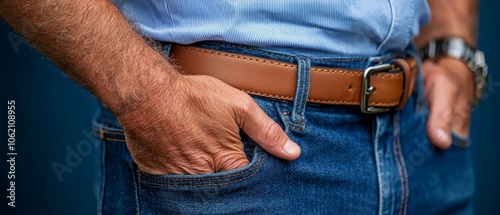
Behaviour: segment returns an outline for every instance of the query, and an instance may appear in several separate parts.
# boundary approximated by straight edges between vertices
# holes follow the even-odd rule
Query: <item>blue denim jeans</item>
[[[127,149],[122,128],[109,110],[103,107],[97,115],[94,124],[95,133],[101,143],[97,154],[99,169],[96,186],[99,213],[110,214],[350,214],[471,214],[474,189],[474,180],[468,139],[454,135],[452,148],[443,151],[432,146],[427,137],[426,128],[428,109],[424,101],[421,77],[405,108],[375,115],[362,114],[359,106],[321,105],[306,102],[309,85],[310,66],[319,66],[362,69],[387,60],[398,54],[413,55],[412,49],[399,53],[392,53],[383,56],[348,58],[311,58],[304,56],[293,56],[259,50],[254,48],[221,43],[203,43],[198,46],[229,52],[240,53],[298,64],[299,70],[295,100],[291,102],[258,97],[253,97],[259,106],[284,129],[290,138],[301,146],[303,154],[295,161],[286,161],[275,157],[266,152],[244,133],[241,133],[245,151],[250,163],[245,167],[225,172],[200,175],[152,175],[138,169]],[[169,46],[165,45],[165,52],[169,52]]]

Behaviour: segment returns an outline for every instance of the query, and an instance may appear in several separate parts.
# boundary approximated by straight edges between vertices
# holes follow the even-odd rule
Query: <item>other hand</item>
[[[423,62],[423,73],[425,97],[430,109],[430,113],[427,128],[428,135],[432,143],[436,146],[442,149],[446,149],[450,147],[452,142],[451,133],[452,131],[461,136],[466,137],[469,135],[471,103],[472,102],[474,86],[473,76],[467,65],[462,61],[448,57],[442,57],[435,62],[428,60]]]

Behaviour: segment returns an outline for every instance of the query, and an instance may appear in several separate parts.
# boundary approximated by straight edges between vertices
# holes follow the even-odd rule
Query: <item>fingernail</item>
[[[447,144],[451,143],[451,139],[450,134],[449,134],[442,129],[438,129],[436,132],[436,136],[438,140],[442,142]]]
[[[284,148],[283,148],[286,153],[291,154],[296,154],[300,149],[298,145],[292,141],[291,140],[287,140],[287,141],[284,146]]]

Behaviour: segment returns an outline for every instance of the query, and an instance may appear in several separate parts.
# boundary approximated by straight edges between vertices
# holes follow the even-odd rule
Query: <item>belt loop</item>
[[[293,118],[291,124],[295,129],[292,130],[297,130],[298,127],[302,132],[305,128],[305,117],[304,117],[306,105],[307,103],[310,86],[310,77],[311,63],[309,58],[304,56],[296,56],[295,58],[297,62],[298,66],[297,81],[296,90],[294,98],[293,109],[291,117]]]
[[[415,110],[420,111],[422,107],[425,107],[425,97],[424,99],[425,94],[424,93],[422,72],[422,62],[420,57],[416,50],[417,50],[416,44],[411,43],[407,49],[407,55],[411,56],[415,59],[417,68],[417,76],[414,89],[413,89],[417,94],[417,96],[415,104]]]

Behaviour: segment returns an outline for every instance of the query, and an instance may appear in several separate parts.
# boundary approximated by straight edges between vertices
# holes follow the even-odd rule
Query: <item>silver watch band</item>
[[[482,97],[484,89],[486,88],[488,71],[483,52],[472,47],[467,44],[463,39],[455,37],[448,38],[437,40],[431,40],[428,45],[423,48],[420,52],[422,60],[430,59],[434,60],[442,56],[447,56],[455,58],[464,61],[473,73],[475,86],[474,103],[478,104]]]

